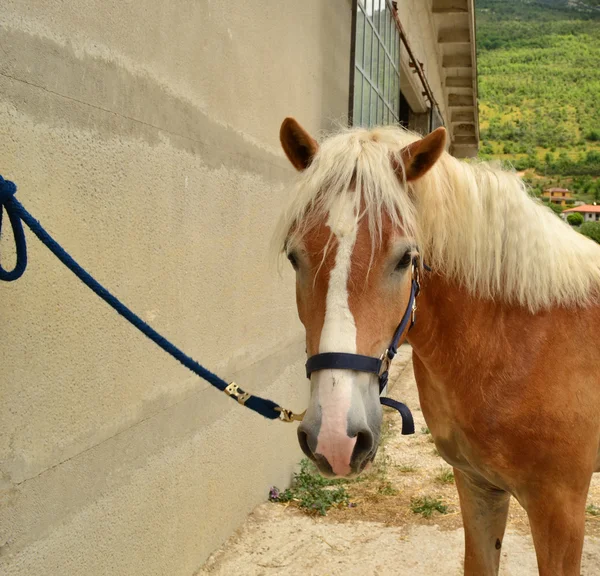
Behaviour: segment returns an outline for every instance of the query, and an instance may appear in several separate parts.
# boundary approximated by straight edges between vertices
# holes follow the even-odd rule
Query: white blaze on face
[[[324,322],[322,329],[319,346],[319,353],[334,352],[356,353],[356,325],[349,307],[348,282],[352,255],[357,235],[357,223],[353,204],[347,200],[341,202],[330,212],[327,223],[337,241],[337,249],[334,267],[330,271]],[[348,417],[352,402],[353,380],[352,373],[346,370],[325,369],[313,373],[312,380],[315,385],[321,409],[321,422],[316,451],[327,459],[335,474],[346,475],[351,472],[350,465],[351,457],[357,438],[350,438],[347,433]]]

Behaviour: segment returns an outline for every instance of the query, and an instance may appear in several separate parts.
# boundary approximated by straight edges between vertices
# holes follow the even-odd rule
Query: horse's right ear
[[[295,119],[287,117],[283,122],[280,129],[280,139],[283,150],[294,167],[299,171],[305,170],[310,164],[318,149],[318,144],[299,124]]]
[[[400,153],[402,165],[393,161],[394,168],[400,178],[410,182],[418,179],[431,169],[445,150],[446,138],[446,131],[444,127],[439,127],[428,135],[421,139],[406,146]]]

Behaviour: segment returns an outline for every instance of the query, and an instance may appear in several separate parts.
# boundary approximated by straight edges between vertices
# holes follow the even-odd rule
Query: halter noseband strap
[[[317,354],[309,358],[306,363],[306,370],[308,379],[313,372],[325,369],[345,369],[371,373],[378,375],[380,395],[385,391],[388,381],[390,364],[397,353],[400,340],[406,329],[410,330],[414,324],[416,311],[416,299],[420,291],[419,274],[419,255],[413,257],[412,265],[411,291],[407,308],[393,336],[389,347],[379,358],[356,354],[332,352]],[[402,418],[402,435],[414,434],[414,422],[411,412],[405,404],[386,397],[380,397],[380,403],[398,410]]]

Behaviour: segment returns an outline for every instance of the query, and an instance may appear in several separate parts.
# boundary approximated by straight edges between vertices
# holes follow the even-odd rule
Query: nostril
[[[301,448],[305,455],[309,457],[310,459],[314,459],[314,455],[312,451],[309,446],[308,435],[302,428],[299,428],[297,434],[299,443]]]
[[[374,441],[373,435],[370,430],[364,429],[357,433],[357,438],[353,453],[352,460],[360,465],[371,453],[373,449]]]

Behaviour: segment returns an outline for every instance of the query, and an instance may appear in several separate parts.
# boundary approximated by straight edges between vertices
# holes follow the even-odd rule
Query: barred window
[[[399,71],[400,35],[394,20],[392,3],[388,0],[355,0],[355,13],[354,56],[352,121],[353,125],[368,127],[378,124],[394,124],[399,122],[400,112],[400,75]]]

